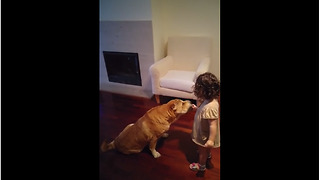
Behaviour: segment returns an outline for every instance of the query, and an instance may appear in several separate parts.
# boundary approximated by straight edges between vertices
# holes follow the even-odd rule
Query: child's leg
[[[200,146],[199,147],[199,170],[196,174],[196,176],[201,177],[205,176],[204,175],[204,173],[206,169],[206,164],[209,153],[208,148],[207,148]]]
[[[208,155],[208,159],[209,159],[213,158],[211,156],[211,150],[212,149],[208,148],[208,153],[207,151]]]
[[[199,147],[199,164],[205,168],[206,163],[210,150],[210,149],[200,146]],[[204,170],[203,168],[202,170]],[[201,171],[201,168],[200,169]]]
[[[209,147],[207,152],[208,154],[208,156],[206,162],[206,168],[208,169],[212,169],[213,167],[213,165],[211,161],[212,156],[211,155],[211,150]]]
[[[206,167],[205,166],[207,158],[207,152],[206,148],[202,147],[203,146],[198,146],[198,151],[197,149],[198,157],[198,163],[193,163],[189,165],[190,169],[195,171],[199,171],[200,170],[204,171]]]
[[[196,173],[196,176],[201,177],[203,177],[206,169],[206,167],[208,163],[208,158],[210,154],[211,150],[210,148],[206,148],[201,146],[198,146],[199,159],[198,163],[193,163],[189,166],[191,170],[195,170],[199,172]],[[211,165],[208,166],[209,170],[211,168],[213,168],[209,166]]]

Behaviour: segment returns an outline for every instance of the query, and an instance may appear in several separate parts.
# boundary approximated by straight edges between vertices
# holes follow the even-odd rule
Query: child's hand
[[[213,148],[214,142],[210,140],[208,140],[205,144],[204,146],[209,148]]]
[[[197,108],[198,107],[194,104],[191,105],[191,106],[193,110],[196,110]]]

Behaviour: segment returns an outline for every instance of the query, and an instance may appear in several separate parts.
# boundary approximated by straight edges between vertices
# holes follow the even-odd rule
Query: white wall
[[[185,35],[194,36],[210,36],[213,40],[212,57],[211,66],[209,71],[215,74],[220,79],[220,12],[220,0],[203,0],[199,1],[191,0],[151,0],[152,10],[152,21],[153,27],[154,49],[155,61],[157,61],[163,57],[165,53],[163,50],[166,46],[166,42],[169,36]]]
[[[151,20],[152,16],[151,15],[151,4],[150,0],[100,0],[100,21],[140,21]]]
[[[164,1],[158,0],[150,0],[152,1],[151,6],[152,4],[152,19],[153,33],[154,51],[154,55],[155,61],[157,61],[165,56],[166,51],[165,50],[165,45],[166,41],[165,36],[165,31],[166,29],[164,19],[164,10],[163,12],[164,6]]]

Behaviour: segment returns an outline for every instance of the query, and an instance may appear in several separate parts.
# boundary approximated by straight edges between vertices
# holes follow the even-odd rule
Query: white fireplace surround
[[[153,44],[152,27],[152,21],[100,21],[100,86],[100,90],[105,91],[122,94],[141,97],[149,98],[153,97],[151,85],[151,80],[149,72],[149,68],[154,62]],[[105,64],[104,60],[103,51],[129,52],[133,52],[138,53],[139,57],[140,71],[141,76],[142,86],[139,86],[126,84],[111,82],[109,81]]]

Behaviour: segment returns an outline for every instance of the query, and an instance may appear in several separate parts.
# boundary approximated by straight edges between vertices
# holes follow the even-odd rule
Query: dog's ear
[[[179,104],[180,100],[176,99],[172,100],[171,100],[170,104],[170,108],[174,111],[176,111],[177,107]]]
[[[167,103],[167,107],[168,106],[170,110],[175,110],[176,109],[175,104],[175,100],[171,100]]]
[[[170,107],[174,112],[176,109],[176,103],[172,103],[170,106]]]

